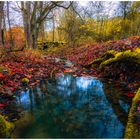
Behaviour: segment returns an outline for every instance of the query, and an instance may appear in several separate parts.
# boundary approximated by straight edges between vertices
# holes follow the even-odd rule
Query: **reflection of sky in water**
[[[25,108],[29,108],[30,104],[29,90],[25,91],[26,92],[22,91],[19,95],[18,100],[19,104],[21,104],[21,106]]]
[[[40,89],[40,88],[35,89],[38,91],[34,91],[30,89],[29,91],[29,89],[25,91],[22,91],[17,98],[18,103],[23,109],[30,110],[32,107],[32,109],[36,109],[41,103],[42,101],[43,103],[43,99],[44,95],[43,97]]]
[[[100,81],[93,78],[79,77],[74,77],[70,75],[66,74],[68,75],[63,75],[58,78],[57,77],[56,83],[48,83],[46,86],[47,91],[50,96],[46,97],[47,101],[45,100],[44,96],[41,91],[40,88],[37,88],[37,92],[31,92],[27,91],[23,94],[20,95],[20,102],[23,107],[30,110],[31,106],[34,108],[36,108],[38,104],[43,105],[43,107],[45,103],[45,108],[44,112],[46,112],[46,116],[49,114],[45,111],[47,110],[51,110],[51,117],[55,117],[60,118],[60,123],[63,116],[67,120],[69,120],[69,123],[67,125],[62,121],[63,126],[62,127],[65,131],[65,124],[68,128],[73,122],[76,126],[79,122],[81,126],[77,131],[75,127],[73,128],[73,132],[78,132],[74,135],[76,136],[88,138],[121,138],[123,135],[124,128],[120,121],[118,120],[116,115],[115,115],[113,110],[106,97],[103,90],[103,85]],[[120,105],[124,103],[120,101]],[[44,122],[44,127],[46,127],[46,125]]]

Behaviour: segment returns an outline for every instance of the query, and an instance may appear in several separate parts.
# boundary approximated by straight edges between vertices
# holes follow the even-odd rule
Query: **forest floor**
[[[122,52],[128,50],[134,50],[140,46],[140,36],[135,37],[131,37],[127,39],[123,40],[110,41],[103,43],[77,47],[67,48],[68,47],[56,48],[50,49],[44,53],[39,51],[25,50],[21,52],[13,52],[3,55],[5,56],[1,59],[0,66],[0,96],[10,96],[14,95],[14,91],[21,89],[24,84],[28,84],[28,86],[33,86],[37,84],[41,79],[53,78],[55,76],[59,76],[62,72],[66,73],[69,72],[76,76],[90,76],[97,77],[103,80],[114,83],[117,86],[123,85],[127,90],[126,95],[134,98],[135,92],[138,88],[140,83],[139,76],[140,74],[138,69],[140,68],[137,64],[128,66],[128,64],[126,63],[122,65],[113,64],[113,66],[108,66],[103,70],[99,69],[98,65],[90,66],[89,64],[94,60],[98,59],[109,50],[113,50],[117,52]],[[73,63],[69,65],[66,64],[66,60]],[[5,105],[0,104],[1,107]]]
[[[25,85],[31,87],[36,86],[40,80],[45,79],[53,78],[58,76],[62,73],[71,73],[75,76],[85,76],[96,77],[101,80],[114,84],[117,88],[122,88],[126,91],[124,96],[128,98],[133,98],[138,90],[140,83],[140,36],[136,36],[123,40],[119,40],[102,43],[95,43],[97,44],[69,48],[65,47],[51,48],[46,51],[32,50],[26,50],[19,52],[13,52],[5,53],[1,59],[0,64],[0,109],[6,107],[10,98],[14,98],[17,90],[21,90]],[[99,64],[93,64],[95,60],[101,59],[103,61],[105,55],[108,51],[112,51],[116,53],[111,60],[115,60],[115,63],[110,63],[109,65],[105,65],[101,70]],[[2,97],[8,100],[1,100]],[[109,60],[107,55],[107,60]],[[123,58],[123,60],[119,58]]]

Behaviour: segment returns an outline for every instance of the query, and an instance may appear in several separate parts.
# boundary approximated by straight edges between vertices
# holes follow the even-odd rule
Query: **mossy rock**
[[[108,51],[103,54],[100,58],[96,59],[88,64],[86,67],[90,67],[94,65],[94,64],[99,65],[99,69],[101,70],[106,66],[111,65],[116,62],[121,62],[127,60],[131,60],[129,61],[134,62],[140,64],[140,49],[138,48],[137,47],[134,51],[128,50],[121,52],[117,52],[113,50]]]
[[[110,58],[116,57],[115,56],[115,55],[117,52],[113,50],[110,50],[108,51],[101,56],[101,57],[94,60],[87,65],[89,67],[95,65],[93,64],[99,65],[106,60]]]
[[[57,47],[66,45],[66,43],[61,41],[47,41],[43,40],[45,41],[39,41],[38,39],[37,45],[39,49],[45,49],[43,48],[47,46],[47,48],[52,47]]]
[[[14,126],[13,124],[5,120],[3,116],[1,114],[0,117],[0,138],[8,138],[9,137],[12,130],[13,130]]]
[[[22,78],[21,81],[22,84],[28,84],[29,83],[29,79],[27,78]]]
[[[129,61],[134,62],[140,64],[140,52],[138,50],[140,49],[137,49],[137,51],[133,51],[129,50],[122,52],[120,52],[116,53],[114,57],[112,58],[110,58],[106,60],[101,62],[99,67],[101,70],[106,66],[110,65],[116,62],[121,62],[127,60],[131,60]]]
[[[124,138],[130,139],[134,138],[132,139],[140,138],[140,134],[139,129],[140,129],[140,125],[135,122],[134,121],[135,116],[136,112],[135,110],[137,105],[137,103],[140,99],[140,87],[132,101],[132,105],[129,112],[127,125],[126,128]]]

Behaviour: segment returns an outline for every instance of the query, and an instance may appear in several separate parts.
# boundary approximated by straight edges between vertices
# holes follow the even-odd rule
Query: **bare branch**
[[[57,3],[58,2],[53,1],[52,2],[55,6],[60,7],[65,9],[69,9],[70,7],[73,3],[73,1],[70,1],[70,4],[66,7]]]
[[[73,10],[80,18],[82,22],[84,22],[83,18],[81,16],[76,10],[73,6],[73,3],[71,6]]]

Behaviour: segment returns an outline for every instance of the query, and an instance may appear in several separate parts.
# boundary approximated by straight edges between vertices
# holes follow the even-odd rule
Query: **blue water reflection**
[[[21,107],[29,113],[34,113],[33,115],[36,121],[35,121],[34,125],[26,127],[27,132],[22,132],[20,136],[24,138],[123,138],[124,126],[114,111],[111,104],[106,97],[106,95],[104,92],[103,83],[95,78],[81,77],[75,77],[69,74],[65,74],[57,78],[55,82],[49,82],[40,84],[40,86],[34,89],[31,89],[21,94],[18,98],[18,102]],[[41,128],[42,131],[39,135],[38,133]],[[127,103],[119,101],[125,105]],[[42,87],[46,89],[42,91]]]

